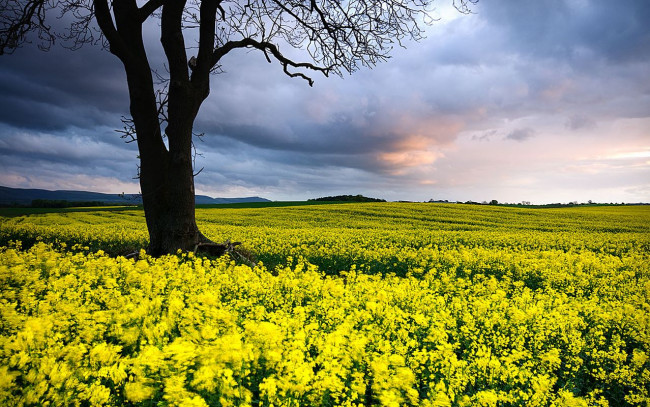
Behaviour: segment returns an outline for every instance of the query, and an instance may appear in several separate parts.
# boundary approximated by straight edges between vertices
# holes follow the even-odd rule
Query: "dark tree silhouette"
[[[57,40],[74,49],[86,44],[102,44],[123,63],[130,97],[130,117],[126,133],[133,136],[138,145],[140,162],[139,177],[147,225],[150,238],[149,253],[155,255],[195,249],[198,244],[208,242],[198,229],[195,220],[193,149],[193,124],[202,103],[210,94],[210,74],[219,70],[222,58],[233,50],[245,48],[261,51],[269,62],[276,61],[288,76],[304,79],[311,85],[313,81],[307,72],[316,72],[325,75],[353,72],[361,67],[370,67],[388,58],[390,49],[406,40],[422,39],[422,24],[431,23],[432,0],[384,1],[353,0],[349,1],[323,0],[298,1],[154,0],[143,1],[127,0],[0,0],[0,54],[7,54],[26,43],[33,41],[46,50]],[[143,25],[151,18],[159,19],[160,41],[166,57],[168,72],[161,83],[151,68],[143,37]],[[288,57],[280,51],[281,46],[304,50],[304,63]],[[50,26],[51,19],[60,17],[70,25],[58,32]],[[460,12],[469,13],[468,5],[479,0],[452,0]]]

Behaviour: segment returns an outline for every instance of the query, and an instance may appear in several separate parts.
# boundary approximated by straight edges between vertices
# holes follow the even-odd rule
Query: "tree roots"
[[[233,259],[238,260],[251,267],[255,267],[256,264],[254,256],[249,251],[237,246],[241,245],[241,242],[231,242],[229,239],[222,243],[215,243],[211,241],[198,243],[193,250],[196,255],[205,255],[213,257],[220,257],[227,253]]]
[[[197,255],[213,257],[220,257],[227,254],[233,259],[241,262],[251,267],[256,267],[256,260],[254,255],[249,251],[241,247],[240,248],[241,242],[231,242],[229,239],[222,243],[216,243],[201,235],[201,242],[195,245],[192,251]],[[139,256],[139,252],[135,251],[124,256],[125,258],[138,260]]]

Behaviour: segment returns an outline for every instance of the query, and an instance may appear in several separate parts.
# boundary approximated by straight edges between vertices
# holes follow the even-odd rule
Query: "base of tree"
[[[231,242],[229,239],[222,243],[216,243],[202,236],[203,237],[203,241],[197,244],[192,251],[197,255],[217,258],[227,254],[236,261],[240,261],[245,264],[251,267],[256,267],[256,259],[253,253],[241,247],[236,247],[241,245],[241,242]],[[138,260],[140,252],[136,251],[125,255],[125,258]]]
[[[204,255],[212,257],[220,257],[227,254],[235,260],[238,260],[252,267],[256,266],[255,256],[247,250],[237,246],[241,246],[241,242],[231,242],[228,240],[223,243],[206,242],[197,244],[193,252],[198,255]]]

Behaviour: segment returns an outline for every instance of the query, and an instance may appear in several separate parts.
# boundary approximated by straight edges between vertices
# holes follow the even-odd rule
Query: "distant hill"
[[[336,201],[347,202],[387,202],[383,199],[373,198],[366,197],[361,195],[340,195],[338,196],[331,196],[323,197],[312,199],[308,199],[308,201],[325,201],[332,202]]]
[[[141,196],[137,194],[109,194],[85,191],[63,190],[25,189],[0,186],[0,206],[26,206],[31,205],[33,200],[80,202],[101,202],[108,205],[125,205],[142,204]],[[259,197],[227,198],[214,198],[204,195],[196,195],[195,200],[196,204],[224,204],[237,203],[260,202],[270,202],[270,200]]]

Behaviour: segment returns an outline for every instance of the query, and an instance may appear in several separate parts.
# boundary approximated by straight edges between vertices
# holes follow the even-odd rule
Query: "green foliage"
[[[275,201],[253,202],[228,203],[226,204],[197,204],[196,208],[204,209],[208,208],[221,209],[227,209],[234,208],[238,209],[255,208],[283,207],[292,206],[318,205],[331,204],[336,204],[342,202],[320,201],[315,201],[312,200],[308,201]]]
[[[32,207],[37,208],[58,208],[81,207],[98,207],[105,206],[105,203],[100,201],[77,201],[59,200],[37,199],[33,199],[31,205]]]
[[[485,206],[382,203],[237,209],[198,209],[198,225],[214,240],[240,240],[264,262],[252,268],[225,258],[210,260],[183,254],[155,259],[141,253],[139,261],[107,256],[102,250],[118,253],[147,245],[142,211],[57,213],[1,219],[0,235],[5,246],[0,252],[0,405],[233,405],[532,406],[646,406],[650,396],[650,211],[648,207],[588,207],[538,210]],[[8,240],[23,240],[33,247],[25,249]]]

